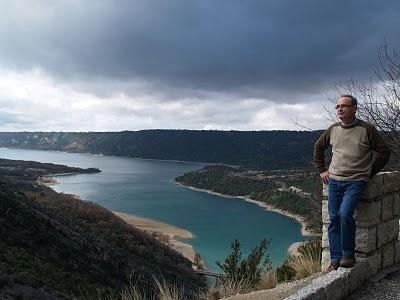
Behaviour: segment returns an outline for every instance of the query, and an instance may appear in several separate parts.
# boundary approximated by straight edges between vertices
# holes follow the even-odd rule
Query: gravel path
[[[280,300],[285,298],[295,293],[300,289],[306,286],[311,283],[314,279],[320,275],[322,275],[319,273],[305,279],[284,283],[278,284],[275,288],[266,290],[259,291],[255,291],[247,294],[237,295],[226,298],[223,300],[266,300],[264,299],[271,300]]]
[[[377,282],[368,282],[361,287],[358,291],[351,295],[352,296],[348,299],[355,300],[399,300],[400,298],[400,271],[398,271],[388,275],[379,281]]]

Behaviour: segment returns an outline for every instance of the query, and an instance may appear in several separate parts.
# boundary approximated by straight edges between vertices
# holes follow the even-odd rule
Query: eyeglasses
[[[344,108],[348,108],[354,106],[353,104],[344,104],[340,105],[336,105],[335,108],[336,109]]]

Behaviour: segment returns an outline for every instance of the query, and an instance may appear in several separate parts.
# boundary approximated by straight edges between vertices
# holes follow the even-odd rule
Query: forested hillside
[[[291,131],[209,131],[187,130],[143,130],[141,131],[72,133],[56,132],[34,132],[0,133],[0,147],[10,147],[77,152],[86,152],[99,154],[156,159],[191,161],[207,162],[249,166],[257,168],[288,168],[309,166],[313,151],[313,145],[321,132]]]
[[[193,270],[190,262],[179,254],[147,234],[128,225],[109,211],[98,205],[77,199],[69,195],[57,193],[50,189],[37,183],[38,176],[45,174],[100,171],[95,169],[85,170],[56,165],[0,159],[0,299],[120,299],[120,292],[128,286],[133,286],[148,293],[158,293],[154,278],[178,285],[184,289],[187,299],[204,287],[204,279],[198,276]]]

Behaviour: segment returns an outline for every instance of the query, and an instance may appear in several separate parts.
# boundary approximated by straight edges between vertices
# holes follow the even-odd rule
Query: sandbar
[[[185,257],[194,263],[195,252],[192,246],[179,240],[180,239],[186,239],[193,238],[193,234],[185,229],[182,229],[172,225],[133,215],[120,212],[112,212],[123,220],[128,224],[133,226],[143,231],[150,233],[156,233],[166,235],[169,237],[168,245],[172,248],[181,253]]]
[[[48,186],[49,187],[53,185],[59,184],[58,180],[53,177],[47,176],[40,176],[39,178],[38,176],[37,182],[42,185]]]
[[[303,244],[304,246],[304,242],[296,242],[292,244],[291,244],[287,251],[287,253],[291,256],[297,256],[301,254],[298,251],[298,250]]]

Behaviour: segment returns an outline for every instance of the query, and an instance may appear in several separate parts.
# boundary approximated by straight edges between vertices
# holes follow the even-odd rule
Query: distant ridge
[[[229,131],[184,130],[151,130],[111,132],[0,132],[0,147],[8,147],[75,152],[86,152],[98,154],[133,157],[138,158],[216,163],[268,168],[284,168],[311,167],[310,161],[314,143],[320,133],[319,131]]]

